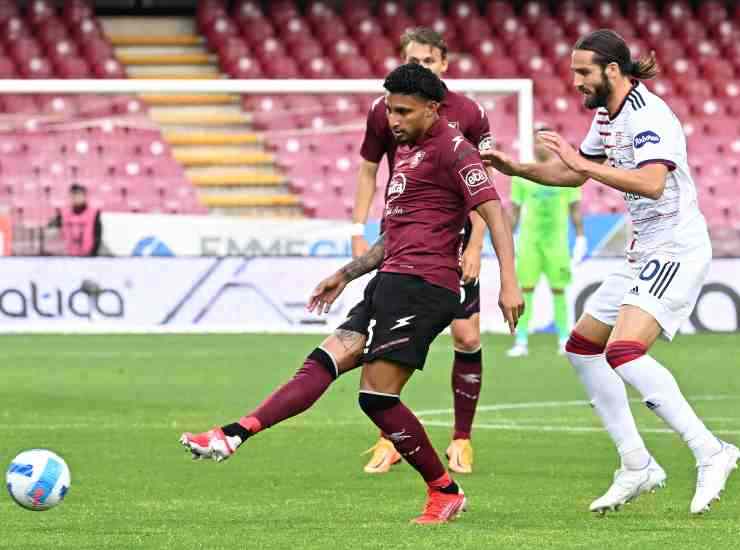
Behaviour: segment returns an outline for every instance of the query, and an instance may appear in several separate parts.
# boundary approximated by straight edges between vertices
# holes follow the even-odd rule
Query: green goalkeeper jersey
[[[580,187],[559,187],[545,186],[520,177],[513,177],[511,181],[511,201],[521,208],[519,222],[519,247],[543,244],[553,248],[568,247],[569,209],[570,204],[579,201],[581,197]]]

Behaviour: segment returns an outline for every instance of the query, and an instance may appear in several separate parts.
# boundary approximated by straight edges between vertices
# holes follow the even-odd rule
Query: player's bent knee
[[[468,338],[456,339],[454,343],[454,347],[457,352],[461,352],[467,354],[475,353],[481,350],[481,345],[480,338],[476,337],[466,337]]]
[[[336,379],[340,373],[336,360],[332,355],[321,347],[316,347],[308,356],[308,358],[318,363],[323,367]]]
[[[586,338],[574,330],[571,333],[565,347],[567,353],[578,355],[599,355],[604,353],[604,346],[596,342],[594,342]]]
[[[615,369],[624,364],[639,358],[646,354],[647,349],[645,345],[639,342],[635,341],[618,340],[610,343],[606,349],[606,359],[610,366]]]
[[[400,401],[399,397],[395,395],[372,393],[361,389],[358,396],[358,402],[360,407],[366,415],[370,416],[375,413],[391,408],[398,404]]]

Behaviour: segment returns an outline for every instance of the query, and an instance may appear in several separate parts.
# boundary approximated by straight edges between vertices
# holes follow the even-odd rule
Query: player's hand
[[[329,312],[331,306],[347,285],[347,281],[342,273],[337,272],[319,283],[311,295],[306,309],[311,313],[315,310],[318,315]]]
[[[514,335],[517,324],[519,319],[523,313],[525,307],[522,293],[518,285],[502,285],[499,297],[499,306],[508,325],[511,334]]]
[[[583,164],[584,158],[561,136],[558,133],[550,131],[540,131],[537,135],[542,141],[544,146],[553,153],[559,156],[562,161],[572,170],[578,173],[583,172]]]
[[[464,284],[468,284],[477,280],[480,276],[481,262],[481,249],[474,246],[468,246],[463,253],[461,260],[462,276],[462,280]]]
[[[351,237],[352,253],[352,258],[357,258],[361,256],[366,253],[369,249],[369,244],[365,237],[361,235],[355,235]]]
[[[509,176],[516,176],[519,172],[519,163],[509,156],[500,151],[491,149],[480,151],[481,158],[486,166],[490,166],[502,173]]]

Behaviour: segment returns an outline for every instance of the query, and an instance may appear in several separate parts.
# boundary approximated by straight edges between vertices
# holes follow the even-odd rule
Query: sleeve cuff
[[[594,155],[585,153],[582,149],[578,149],[581,156],[585,158],[590,160],[593,159],[603,159],[607,158],[607,154],[598,154]]]
[[[647,159],[649,160],[644,160],[640,162],[636,165],[636,168],[640,168],[647,165],[652,164],[662,164],[667,167],[670,172],[676,169],[676,165],[673,161],[665,159]]]

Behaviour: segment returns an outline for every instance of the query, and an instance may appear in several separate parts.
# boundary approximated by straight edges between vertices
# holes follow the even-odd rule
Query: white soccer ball
[[[6,483],[9,494],[17,504],[29,510],[42,511],[50,509],[62,502],[69,489],[71,480],[69,468],[63,459],[53,452],[45,449],[32,449],[23,452],[16,456],[8,467],[6,474]]]

